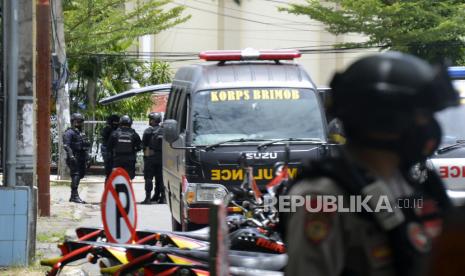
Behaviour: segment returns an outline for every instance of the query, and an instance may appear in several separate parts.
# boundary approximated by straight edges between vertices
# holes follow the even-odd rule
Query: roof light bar
[[[227,61],[250,60],[292,60],[301,57],[300,51],[296,50],[257,50],[250,48],[242,50],[222,50],[204,51],[199,54],[199,58],[208,61]]]
[[[449,74],[452,79],[465,79],[465,66],[457,66],[455,67],[449,67],[448,70]]]

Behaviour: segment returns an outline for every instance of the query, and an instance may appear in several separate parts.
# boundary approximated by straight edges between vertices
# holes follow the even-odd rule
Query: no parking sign
[[[127,172],[122,168],[115,168],[105,184],[105,188],[103,194],[101,204],[102,219],[105,233],[110,242],[119,243],[131,243],[135,240],[137,220],[137,214],[135,197],[130,178]]]

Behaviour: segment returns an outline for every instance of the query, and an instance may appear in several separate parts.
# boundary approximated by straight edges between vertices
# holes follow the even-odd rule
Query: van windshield
[[[455,107],[448,108],[440,112],[438,112],[436,116],[441,126],[443,135],[443,144],[454,144],[457,140],[461,140],[465,139],[465,80],[455,80],[454,84],[461,96],[461,101],[459,106]]]
[[[231,139],[266,139],[308,138],[325,140],[325,135],[321,108],[316,93],[310,89],[261,88],[243,89],[215,90],[197,92],[193,100],[192,108],[193,128],[193,144],[200,145],[207,145]]]

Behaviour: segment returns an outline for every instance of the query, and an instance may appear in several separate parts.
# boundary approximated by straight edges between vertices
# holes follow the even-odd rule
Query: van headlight
[[[184,201],[189,204],[196,203],[208,203],[212,202],[216,200],[223,200],[226,196],[228,194],[228,190],[224,186],[219,184],[203,183],[189,183],[187,187],[186,191],[184,195]]]

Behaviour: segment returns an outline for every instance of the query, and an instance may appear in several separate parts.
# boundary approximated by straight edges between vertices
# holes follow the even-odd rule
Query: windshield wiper
[[[437,150],[437,152],[438,154],[442,154],[457,148],[463,145],[465,145],[465,140],[457,140],[456,143],[448,146],[446,146]]]
[[[314,143],[326,143],[322,140],[317,138],[285,138],[283,139],[274,140],[272,141],[263,143],[257,146],[257,149],[261,150],[259,149],[265,148],[275,143],[290,141],[306,141]]]
[[[246,142],[255,141],[259,141],[270,140],[268,139],[258,139],[242,138],[238,138],[236,139],[232,139],[220,142],[206,146],[205,149],[206,150],[212,149],[219,146],[223,144],[234,142]]]

